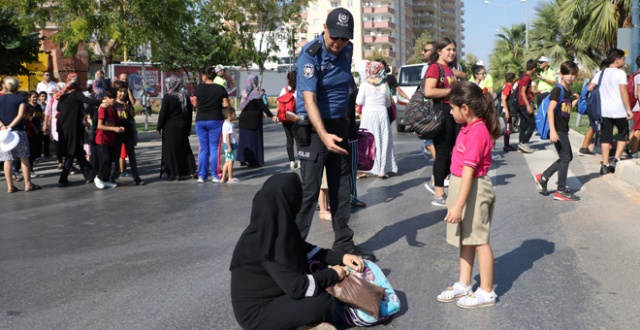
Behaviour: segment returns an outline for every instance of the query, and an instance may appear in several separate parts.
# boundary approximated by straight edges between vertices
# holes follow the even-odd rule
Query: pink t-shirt
[[[462,127],[456,141],[452,155],[452,160],[450,168],[451,173],[456,176],[462,177],[463,167],[468,166],[475,169],[474,178],[482,177],[487,174],[492,163],[491,153],[493,142],[486,126],[482,118]]]

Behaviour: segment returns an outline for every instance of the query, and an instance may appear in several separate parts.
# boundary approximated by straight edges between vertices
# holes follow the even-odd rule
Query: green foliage
[[[424,47],[429,41],[433,41],[433,37],[430,32],[424,31],[421,35],[416,41],[414,47],[412,55],[408,59],[406,64],[415,64],[424,63],[423,59],[422,54]]]
[[[376,48],[372,50],[371,54],[369,56],[365,57],[366,60],[373,61],[384,60],[387,64],[392,63],[392,59],[388,56],[383,53],[382,50]]]
[[[472,68],[476,63],[477,63],[478,59],[476,55],[472,53],[467,53],[465,59],[459,61],[459,63],[461,67],[461,71],[465,72],[470,80],[473,75]]]
[[[38,61],[38,53],[40,45],[40,39],[38,35],[34,33],[24,33],[21,28],[19,22],[13,12],[4,9],[0,11],[0,59],[0,75],[10,75],[29,74],[29,70],[23,64]]]
[[[489,57],[489,71],[493,77],[494,85],[501,86],[504,82],[504,75],[508,72],[512,72],[518,77],[521,72],[524,72],[524,66],[526,61],[532,58],[530,54],[525,56],[526,40],[526,28],[525,24],[512,25],[510,28],[503,27],[502,32],[497,34],[498,40],[493,52]]]

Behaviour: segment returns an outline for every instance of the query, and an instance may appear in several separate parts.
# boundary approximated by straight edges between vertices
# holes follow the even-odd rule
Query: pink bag
[[[376,148],[375,144],[374,135],[370,132],[365,129],[359,129],[358,134],[358,164],[357,169],[360,171],[368,171],[372,169],[375,160],[376,152]]]

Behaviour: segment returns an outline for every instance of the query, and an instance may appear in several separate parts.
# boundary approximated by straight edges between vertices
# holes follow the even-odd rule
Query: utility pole
[[[632,73],[639,69],[635,61],[635,60],[640,54],[640,4],[640,0],[633,0],[632,7],[632,31],[631,53],[631,57]]]

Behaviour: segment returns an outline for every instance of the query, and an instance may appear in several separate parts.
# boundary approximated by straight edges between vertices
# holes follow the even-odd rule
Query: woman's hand
[[[364,263],[362,258],[358,256],[351,254],[345,254],[343,257],[342,261],[344,265],[349,267],[353,269],[354,271],[358,272],[362,272],[364,269]]]
[[[444,219],[446,222],[454,224],[459,223],[461,220],[462,213],[462,209],[463,208],[455,206],[448,210],[448,211]]]
[[[278,119],[277,116],[273,116],[272,119],[272,120],[274,123],[278,123]]]
[[[343,266],[336,265],[331,267],[338,275],[339,279],[339,281],[342,281],[345,277],[349,275],[349,270],[347,267]]]

